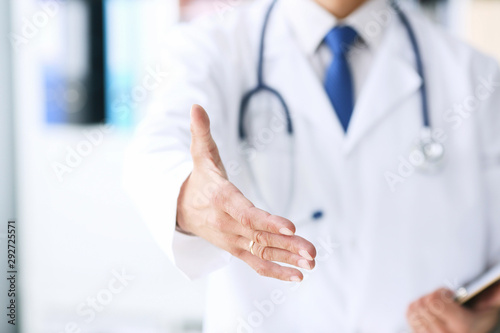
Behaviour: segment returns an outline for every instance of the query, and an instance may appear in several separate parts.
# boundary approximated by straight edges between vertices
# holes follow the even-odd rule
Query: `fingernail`
[[[311,255],[305,250],[300,250],[299,253],[301,256],[308,260],[312,261],[313,259]]]
[[[304,259],[300,259],[299,261],[298,259],[298,266],[302,268],[310,270],[311,268],[311,267],[308,261]]]
[[[279,231],[281,234],[289,236],[295,235],[294,234],[290,229],[286,228],[281,228]]]
[[[301,281],[300,277],[296,276],[292,276],[290,279],[290,281],[295,282],[301,282]]]

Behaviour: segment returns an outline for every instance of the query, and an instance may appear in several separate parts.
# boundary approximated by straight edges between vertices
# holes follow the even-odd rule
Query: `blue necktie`
[[[353,112],[354,104],[353,83],[350,69],[346,56],[350,48],[358,36],[357,32],[352,28],[348,26],[340,26],[332,29],[325,37],[325,42],[333,53],[333,61],[327,71],[324,85],[327,93],[345,132],[347,132],[350,119]]]

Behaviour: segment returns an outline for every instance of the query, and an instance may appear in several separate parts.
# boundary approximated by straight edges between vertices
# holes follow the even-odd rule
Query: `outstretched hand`
[[[312,243],[295,234],[295,225],[285,218],[270,214],[256,207],[229,181],[215,142],[211,135],[209,118],[205,110],[200,105],[194,105],[191,110],[191,153],[194,165],[192,172],[182,186],[177,205],[177,223],[182,230],[205,239],[211,243],[245,262],[260,275],[287,281],[301,281],[304,277],[298,269],[282,266],[274,262],[280,262],[306,269],[312,269],[315,265],[316,250]],[[255,242],[250,250],[251,241]]]

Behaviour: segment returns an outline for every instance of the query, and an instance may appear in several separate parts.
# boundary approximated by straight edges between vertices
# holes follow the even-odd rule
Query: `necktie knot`
[[[346,54],[349,50],[352,45],[356,40],[358,36],[357,32],[352,27],[348,26],[338,26],[334,28],[326,35],[325,40],[326,43],[333,53],[335,55]]]

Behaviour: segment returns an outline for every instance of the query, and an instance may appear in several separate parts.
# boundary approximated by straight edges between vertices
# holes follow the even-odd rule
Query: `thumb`
[[[217,146],[211,135],[210,126],[210,120],[206,111],[199,105],[194,104],[191,109],[191,153],[195,166],[215,166],[218,171],[227,178],[225,170],[221,160]]]
[[[483,290],[472,302],[473,308],[477,310],[486,310],[492,308],[500,308],[500,281]]]

